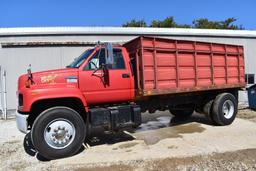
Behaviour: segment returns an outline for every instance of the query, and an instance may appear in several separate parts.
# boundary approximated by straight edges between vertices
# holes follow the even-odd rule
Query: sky
[[[0,0],[0,27],[36,27],[59,26],[119,26],[133,19],[144,19],[149,24],[153,19],[162,20],[169,16],[173,16],[176,22],[180,24],[192,24],[193,19],[203,18],[207,18],[211,20],[223,20],[230,17],[233,17],[237,19],[236,25],[243,25],[244,28],[250,30],[256,30],[256,0],[153,0],[89,0],[91,1],[85,0]]]

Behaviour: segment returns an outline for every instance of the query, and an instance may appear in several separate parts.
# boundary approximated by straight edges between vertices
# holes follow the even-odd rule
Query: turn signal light
[[[30,85],[28,79],[25,83],[25,87],[28,88],[30,88]]]

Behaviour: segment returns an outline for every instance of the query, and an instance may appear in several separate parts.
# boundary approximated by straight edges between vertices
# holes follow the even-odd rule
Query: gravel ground
[[[154,115],[144,115],[142,126],[137,130],[113,135],[111,134],[96,134],[86,142],[84,148],[75,156],[69,158],[49,161],[46,160],[35,152],[27,135],[24,139],[24,134],[20,133],[16,128],[15,121],[11,119],[7,121],[0,120],[0,170],[64,170],[75,170],[79,171],[84,170],[90,170],[94,171],[103,170],[182,170],[256,170],[256,112],[248,109],[239,110],[238,117],[232,125],[223,127],[216,127],[211,125],[204,116],[196,114],[191,119],[184,121],[178,121],[171,117],[168,112],[158,112]]]
[[[240,118],[248,120],[255,122],[256,122],[256,111],[248,109],[241,109],[243,110],[239,110],[237,117]]]
[[[209,155],[195,156],[191,157],[179,158],[169,158],[158,160],[153,160],[147,161],[139,160],[124,164],[121,163],[117,165],[117,164],[109,166],[95,167],[81,167],[73,170],[80,171],[112,171],[143,170],[149,171],[152,170],[160,170],[167,171],[172,170],[185,171],[183,170],[194,171],[199,170],[210,171],[214,170],[217,171],[221,171],[225,170],[228,171],[249,170],[253,171],[256,170],[256,149],[249,149],[245,150],[241,150],[233,152],[220,153],[216,153]]]

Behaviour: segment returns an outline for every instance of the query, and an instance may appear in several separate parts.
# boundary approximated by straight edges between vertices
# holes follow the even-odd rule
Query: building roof
[[[256,38],[256,31],[244,30],[225,30],[203,29],[193,29],[171,28],[135,28],[129,27],[131,28],[121,27],[28,27],[24,28],[0,28],[0,36],[19,36],[42,35],[151,35],[168,36],[172,35],[191,36],[199,36],[222,37],[239,37],[252,38]]]

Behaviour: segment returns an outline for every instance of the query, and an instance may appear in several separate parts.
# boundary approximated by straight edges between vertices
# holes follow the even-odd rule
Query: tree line
[[[233,23],[236,21],[237,21],[237,19],[232,17],[221,21],[213,21],[206,18],[202,18],[196,19],[191,23],[193,24],[181,24],[177,23],[174,19],[174,17],[170,16],[172,17],[168,17],[163,20],[152,20],[150,24],[147,24],[144,19],[138,20],[133,19],[133,20],[130,21],[123,24],[122,26],[125,27],[145,27],[164,28],[190,28],[209,29],[221,29],[238,30],[242,30],[244,29],[242,25],[237,25]]]

